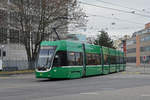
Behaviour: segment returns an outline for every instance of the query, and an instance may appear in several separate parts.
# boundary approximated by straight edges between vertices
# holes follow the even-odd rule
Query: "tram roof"
[[[82,45],[83,43],[77,41],[63,40],[60,40],[56,41],[45,41],[41,42],[41,46],[58,46],[58,48],[56,49],[61,50],[79,52],[83,52],[83,48]],[[119,55],[124,55],[124,53],[120,51],[106,47],[102,46],[102,49],[101,51],[101,46],[90,44],[85,44],[85,49],[86,51],[84,52],[89,53],[101,53],[102,50],[103,50],[103,54]]]

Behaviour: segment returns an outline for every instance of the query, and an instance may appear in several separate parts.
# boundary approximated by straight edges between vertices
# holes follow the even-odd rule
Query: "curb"
[[[141,72],[122,72],[122,74],[141,74]]]
[[[122,74],[145,74],[150,75],[150,73],[138,72],[122,72]]]
[[[23,70],[21,71],[13,71],[9,72],[11,71],[7,72],[0,72],[0,76],[8,75],[21,74],[25,74],[34,73],[36,71],[32,70]]]

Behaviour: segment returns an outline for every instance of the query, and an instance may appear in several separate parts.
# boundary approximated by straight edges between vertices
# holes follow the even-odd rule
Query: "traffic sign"
[[[146,61],[146,56],[143,56],[143,61]]]

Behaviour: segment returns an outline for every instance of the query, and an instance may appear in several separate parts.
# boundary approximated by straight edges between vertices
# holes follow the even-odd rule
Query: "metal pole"
[[[1,49],[1,53],[0,51],[1,55],[1,60],[2,58],[2,46]]]
[[[146,61],[144,61],[144,74],[145,72],[145,65]]]
[[[56,34],[58,40],[60,40],[60,38],[57,31],[56,32],[56,28],[53,28],[53,29]]]
[[[3,63],[3,46],[1,49],[2,61]]]
[[[2,65],[2,69],[3,67],[3,44],[1,47],[1,53]]]

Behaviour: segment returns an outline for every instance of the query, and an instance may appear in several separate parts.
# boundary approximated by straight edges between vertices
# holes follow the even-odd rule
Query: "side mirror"
[[[55,55],[55,58],[58,59],[60,57],[57,55]]]
[[[59,55],[55,55],[54,59],[53,66],[58,67],[59,65]]]

